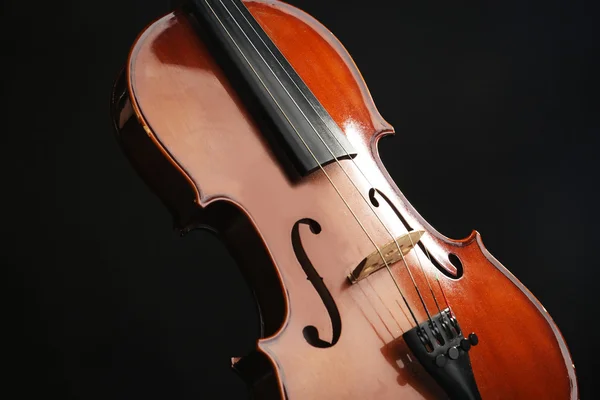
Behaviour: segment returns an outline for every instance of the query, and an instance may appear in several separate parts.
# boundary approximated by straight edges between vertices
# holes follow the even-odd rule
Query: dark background
[[[4,2],[2,12],[3,84],[4,242],[5,277],[9,290],[1,325],[6,334],[2,362],[9,371],[7,390],[17,390],[9,398],[53,397],[64,399],[151,399],[244,398],[245,387],[228,368],[228,357],[248,351],[257,333],[257,320],[248,288],[216,239],[201,231],[180,239],[174,232],[169,214],[135,174],[114,140],[109,117],[109,99],[112,82],[138,32],[150,21],[169,10],[167,0],[108,0],[100,2]],[[427,220],[448,237],[460,238],[477,228],[489,250],[541,300],[564,334],[577,367],[582,399],[592,399],[592,376],[596,362],[599,266],[594,252],[598,247],[598,78],[598,14],[593,1],[460,1],[386,0],[352,1],[295,0],[290,2],[315,16],[334,32],[353,55],[383,116],[396,127],[397,135],[380,142],[382,158],[401,189]]]

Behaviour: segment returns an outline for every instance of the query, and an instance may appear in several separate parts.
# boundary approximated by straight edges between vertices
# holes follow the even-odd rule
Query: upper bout
[[[347,135],[367,141],[383,133],[393,133],[393,128],[379,113],[360,72],[348,52],[336,37],[324,26],[310,15],[286,3],[269,0],[247,0],[245,5],[334,120]]]

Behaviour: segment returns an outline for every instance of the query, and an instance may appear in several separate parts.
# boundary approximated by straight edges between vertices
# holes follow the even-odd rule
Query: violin
[[[391,179],[378,155],[378,141],[395,130],[378,112],[362,76],[347,51],[330,31],[307,13],[277,0],[190,0],[145,28],[133,43],[125,67],[115,81],[111,103],[114,126],[119,143],[136,171],[170,211],[177,229],[183,234],[201,228],[218,232],[253,291],[262,329],[253,352],[231,360],[232,367],[247,383],[252,396],[262,399],[545,399],[578,399],[577,379],[566,342],[547,311],[527,288],[485,249],[478,231],[459,241],[445,237],[424,220]]]

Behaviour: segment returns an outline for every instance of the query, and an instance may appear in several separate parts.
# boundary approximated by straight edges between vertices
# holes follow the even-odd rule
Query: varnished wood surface
[[[303,12],[280,2],[250,2],[245,3],[359,152],[355,162],[345,161],[324,168],[349,206],[349,210],[323,172],[318,172],[299,183],[292,183],[281,170],[249,114],[186,17],[180,13],[168,15],[151,25],[138,39],[128,61],[127,78],[135,115],[158,151],[182,177],[180,181],[192,195],[186,200],[191,208],[211,210],[211,204],[225,202],[238,208],[253,228],[254,240],[262,244],[271,262],[255,270],[262,272],[271,265],[279,285],[270,285],[282,298],[279,329],[259,341],[258,348],[270,358],[279,379],[280,388],[291,399],[395,399],[444,398],[440,389],[411,358],[400,336],[414,325],[389,274],[384,269],[355,285],[348,285],[346,275],[374,249],[371,239],[380,246],[390,241],[390,233],[397,237],[407,232],[390,207],[384,202],[373,208],[365,199],[372,187],[384,193],[414,229],[425,229],[424,243],[448,271],[454,269],[447,254],[457,254],[464,266],[464,276],[457,281],[438,274],[446,295],[464,330],[477,332],[481,343],[470,352],[474,372],[484,399],[577,399],[577,391],[574,371],[566,345],[547,313],[529,292],[486,251],[477,232],[460,242],[445,238],[423,220],[390,179],[377,155],[377,139],[393,130],[378,113],[356,66],[332,34]],[[307,218],[317,221],[323,229],[316,235],[303,225],[299,229],[304,249],[330,291],[341,314],[342,330],[338,344],[324,350],[310,346],[301,332],[306,325],[315,325],[325,340],[332,338],[331,322],[323,304],[297,260],[291,244],[291,231],[296,221]],[[406,261],[423,292],[429,311],[437,310],[420,265],[434,284],[435,269],[420,250],[411,252]],[[420,321],[426,318],[403,262],[392,265],[392,271]],[[136,165],[150,180],[155,173],[142,163]],[[439,286],[432,284],[439,302],[445,305]],[[367,236],[351,213],[361,221]],[[154,190],[170,190],[164,185]]]

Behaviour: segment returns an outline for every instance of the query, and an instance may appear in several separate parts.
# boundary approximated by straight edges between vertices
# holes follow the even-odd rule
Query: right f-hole
[[[452,253],[449,253],[448,258],[449,260],[452,264],[457,270],[457,272],[460,271],[462,276],[463,267],[462,263],[459,257],[456,255]]]
[[[462,262],[455,254],[451,253],[447,256],[449,261],[456,269],[455,274],[443,267],[441,263],[430,253],[423,243],[419,241],[417,245],[423,252],[435,267],[445,276],[452,279],[458,279],[462,277],[464,270]],[[379,190],[372,187],[369,191],[369,200],[374,207],[380,207],[380,202],[376,199],[376,195],[379,195],[388,204],[405,227],[409,232],[413,230],[406,220],[395,206],[389,199],[388,197]]]

